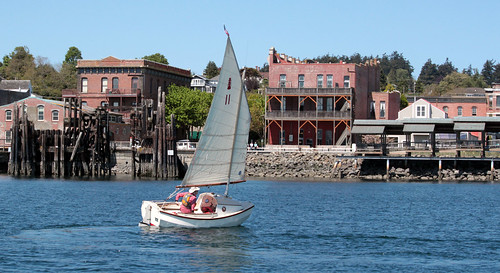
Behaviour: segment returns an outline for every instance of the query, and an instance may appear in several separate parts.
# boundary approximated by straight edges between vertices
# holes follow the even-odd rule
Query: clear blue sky
[[[111,56],[123,59],[133,59],[156,53],[160,53],[166,56],[171,65],[191,70],[200,75],[210,60],[221,66],[226,38],[223,28],[224,23],[230,34],[240,67],[262,66],[267,60],[268,49],[274,46],[278,52],[303,59],[329,54],[334,55],[350,55],[354,53],[376,56],[397,51],[410,61],[415,70],[413,76],[418,76],[422,66],[430,57],[434,63],[441,64],[448,58],[460,71],[470,65],[480,70],[487,59],[500,60],[500,42],[498,13],[500,9],[500,0],[469,1],[457,0],[389,1],[380,0],[354,1],[259,1],[168,1],[164,0],[78,1],[65,0],[25,1],[0,0],[1,19],[0,57],[9,54],[18,46],[27,46],[34,56],[46,57],[54,65],[61,64],[69,47],[76,46],[81,50],[84,59],[100,59]]]

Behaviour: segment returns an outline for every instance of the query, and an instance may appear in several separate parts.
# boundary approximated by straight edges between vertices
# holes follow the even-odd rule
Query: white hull
[[[186,214],[180,212],[180,202],[150,201],[143,201],[141,211],[143,219],[141,225],[156,227],[169,227],[176,226],[194,228],[232,227],[241,225],[246,220],[250,217],[254,204],[247,202],[234,200],[229,197],[214,195],[217,202],[217,206],[214,213],[202,213],[199,209],[199,203],[197,206],[194,213]]]

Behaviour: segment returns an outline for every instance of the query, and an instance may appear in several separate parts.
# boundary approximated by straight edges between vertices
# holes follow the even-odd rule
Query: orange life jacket
[[[192,201],[190,199],[195,195],[189,194],[191,193],[186,193],[183,197],[182,201],[182,205],[189,209],[191,209]]]

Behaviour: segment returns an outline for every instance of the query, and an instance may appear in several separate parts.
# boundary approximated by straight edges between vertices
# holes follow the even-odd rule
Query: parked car
[[[181,140],[177,141],[177,150],[195,150],[196,148],[196,142],[192,142],[186,139],[185,140]]]

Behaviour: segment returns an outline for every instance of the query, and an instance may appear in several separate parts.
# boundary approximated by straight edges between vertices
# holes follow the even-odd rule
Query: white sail
[[[245,168],[247,144],[250,125],[250,114],[235,54],[229,36],[228,38],[224,58],[218,84],[201,138],[198,144],[194,157],[182,182],[181,187],[221,185],[230,182],[243,182],[245,178]]]

